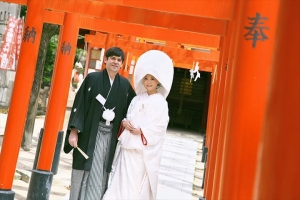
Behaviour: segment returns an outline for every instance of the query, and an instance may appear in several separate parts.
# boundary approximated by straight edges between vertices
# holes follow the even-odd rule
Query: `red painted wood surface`
[[[177,30],[183,30],[193,32],[199,32],[207,34],[218,35],[224,35],[226,31],[226,20],[221,20],[219,19],[202,17],[190,15],[175,14],[173,13],[147,9],[143,9],[134,7],[119,5],[108,4],[98,1],[74,0],[52,0],[47,2],[46,9],[80,14],[98,18],[109,19],[113,21],[119,21],[127,23],[140,24],[150,26],[160,27],[165,28]],[[184,7],[185,3],[183,0],[180,4]]]
[[[222,170],[220,193],[219,197],[222,199],[230,199],[234,200],[245,199],[253,200],[253,192],[258,164],[257,162],[260,142],[264,123],[265,110],[269,99],[267,93],[269,89],[270,77],[274,60],[274,50],[276,46],[276,29],[278,22],[278,10],[280,0],[268,1],[260,1],[244,0],[241,6],[241,15],[236,17],[241,19],[237,35],[237,47],[235,54],[230,91],[230,96],[228,108],[226,135],[224,162]],[[252,27],[256,18],[259,13],[263,19],[259,18],[259,22],[258,26],[268,27],[262,30],[268,37],[265,41],[258,40],[254,49],[254,40],[249,39],[247,27]],[[259,27],[255,27],[254,30],[258,30],[261,35]]]
[[[299,154],[300,150],[300,90],[300,70],[299,66],[300,44],[299,36],[300,32],[299,26],[300,22],[299,10],[300,6],[300,1],[285,1],[281,0],[279,11],[278,22],[275,30],[277,31],[275,53],[273,54],[274,58],[270,83],[269,81],[268,99],[269,99],[264,117],[264,124],[259,148],[260,150],[257,162],[258,166],[256,184],[254,190],[254,199],[300,199],[300,190],[300,158]]]
[[[19,152],[27,113],[30,95],[36,67],[36,63],[38,54],[40,41],[42,33],[45,0],[29,0],[27,6],[28,6],[27,15],[24,27],[28,27],[28,31],[35,29],[36,33],[34,43],[31,37],[28,42],[22,42],[19,60],[10,105],[1,151],[0,158],[0,189],[4,189],[11,190],[14,176]]]
[[[75,27],[104,32],[108,35],[87,36],[86,40],[91,45],[107,48],[119,44],[130,55],[136,58],[145,51],[151,49],[160,49],[171,55],[176,67],[190,69],[194,61],[199,60],[201,71],[213,72],[207,120],[207,143],[210,149],[204,195],[209,199],[257,199],[296,198],[299,190],[299,176],[300,159],[295,154],[299,148],[299,78],[299,26],[289,26],[293,24],[299,24],[299,1],[276,0],[272,1],[232,0],[203,0],[199,1],[191,0],[148,1],[132,0],[104,0],[98,1],[76,0],[46,0],[45,12],[35,12],[42,5],[35,0],[10,0],[6,2],[28,5],[29,10],[26,23],[32,23],[33,15],[30,9],[34,2],[40,6],[34,7],[36,23],[43,19],[46,23],[64,24],[69,31],[73,22],[64,22],[65,12],[81,15],[78,19]],[[29,98],[30,85],[20,87],[21,82],[30,82],[35,68],[28,69],[23,66],[36,66],[25,51],[32,48],[25,44],[22,48],[14,91],[0,158],[0,189],[10,189],[19,149],[23,127],[13,127],[12,121],[24,125],[27,108],[25,104]],[[57,110],[51,102],[46,117],[46,137],[39,163],[38,168],[44,170],[50,170],[56,138],[50,138],[50,132],[56,134],[62,125],[62,117],[65,110],[66,96],[69,83],[59,79],[66,79],[66,75],[71,74],[70,58],[58,58],[50,100],[55,99],[60,101],[58,115],[54,117],[53,110]],[[257,39],[255,49],[253,38],[246,36],[252,18],[256,17],[258,13],[267,19],[262,21],[267,29],[256,29],[258,34],[265,33],[268,38],[263,41]],[[129,40],[130,36],[155,40],[166,41],[165,47],[153,44],[139,43]],[[185,46],[194,45],[200,48],[212,49],[212,53],[208,54],[181,49]],[[76,41],[78,30],[64,34],[63,38],[71,38]],[[226,57],[230,57],[227,74],[225,76],[224,65]],[[20,95],[25,101],[16,103]],[[220,38],[225,39],[220,49]],[[38,56],[29,51],[31,58]],[[63,66],[70,66],[63,70],[58,70]],[[64,85],[58,90],[58,84]],[[13,139],[10,132],[14,132]],[[122,39],[117,39],[118,34]]]
[[[198,16],[204,16],[208,18],[212,18],[229,20],[233,18],[232,13],[233,15],[233,11],[235,4],[235,0],[184,0],[186,1],[178,0],[169,0],[155,1],[125,0],[101,0],[99,1],[109,3],[111,4],[122,5],[140,8],[168,12],[179,14],[182,14]]]
[[[65,17],[60,46],[57,48],[61,51],[58,52],[57,66],[56,64],[53,75],[53,79],[51,85],[50,97],[48,103],[47,116],[46,114],[45,122],[43,138],[41,145],[39,157],[37,165],[37,169],[47,171],[51,170],[57,138],[58,131],[60,131],[61,125],[61,120],[65,113],[64,114],[66,107],[68,94],[70,85],[72,69],[76,51],[77,37],[79,29],[79,22],[80,16],[76,14],[66,13]],[[64,54],[61,50],[63,44],[67,45],[69,42],[71,47],[70,53],[66,52]]]

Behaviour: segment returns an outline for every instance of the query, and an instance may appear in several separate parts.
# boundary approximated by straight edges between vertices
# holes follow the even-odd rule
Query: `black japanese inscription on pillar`
[[[69,54],[70,56],[71,46],[69,41],[67,45],[65,41],[62,43],[61,52],[62,54],[66,54],[66,52],[68,52],[68,56]]]
[[[266,34],[265,35],[264,30],[269,30],[269,28],[268,27],[264,25],[266,20],[268,20],[269,19],[265,17],[261,17],[260,13],[256,13],[256,16],[254,17],[248,17],[250,26],[245,26],[245,30],[246,28],[248,31],[244,36],[246,40],[252,40],[252,47],[255,48],[256,46],[257,41],[261,40],[262,41],[267,40],[268,38]]]
[[[32,38],[32,42],[34,45],[35,39],[37,32],[36,32],[34,27],[31,28],[31,30],[29,30],[29,26],[28,25],[25,29],[25,31],[23,37],[23,41],[26,42],[31,42],[29,41],[31,37]]]

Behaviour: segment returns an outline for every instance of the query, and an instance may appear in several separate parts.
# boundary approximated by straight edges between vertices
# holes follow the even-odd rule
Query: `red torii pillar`
[[[129,70],[132,56],[128,50],[126,53],[125,51],[125,57],[124,62],[122,67],[119,71],[119,74],[128,79],[129,75]]]
[[[115,41],[116,35],[111,33],[109,33],[106,38],[105,47],[105,51],[106,53],[106,50],[115,45]],[[103,61],[102,66],[102,70],[105,69],[106,65]],[[104,55],[105,58],[105,53]]]
[[[220,119],[219,124],[219,129],[217,130],[219,133],[216,156],[216,161],[214,169],[214,174],[213,185],[211,189],[211,196],[207,196],[209,200],[210,199],[217,199],[218,194],[220,186],[220,175],[222,170],[224,149],[224,144],[226,139],[231,139],[225,137],[226,123],[228,112],[228,100],[230,96],[230,92],[229,90],[232,71],[233,62],[235,46],[235,38],[237,30],[236,26],[237,22],[237,19],[233,19],[235,20],[229,22],[228,25],[228,34],[223,38],[226,42],[224,51],[228,53],[227,54],[226,71],[227,71],[224,84],[224,94]],[[237,11],[240,9],[236,9]]]
[[[208,170],[211,175],[205,189],[206,199],[217,199],[218,194],[220,186],[220,176],[222,168],[223,163],[224,141],[229,138],[226,138],[224,133],[226,128],[226,123],[228,112],[228,100],[230,96],[230,92],[229,89],[232,71],[233,62],[235,46],[237,28],[237,24],[240,19],[236,17],[231,21],[228,22],[227,31],[226,36],[223,37],[223,42],[221,46],[223,56],[222,57],[222,70],[221,81],[222,79],[219,92],[223,93],[221,101],[219,98],[219,108],[215,114],[217,116],[217,120],[214,125],[214,129],[213,134],[218,136],[213,139],[218,141],[213,141],[214,145],[215,146],[211,146],[211,150],[209,156],[214,158],[212,169]],[[234,16],[239,16],[240,9],[237,3]],[[226,71],[226,74],[223,73]]]
[[[11,189],[17,162],[21,142],[25,124],[29,101],[36,65],[43,25],[44,17],[44,9],[46,0],[28,0],[27,5],[27,14],[25,24],[25,29],[24,33],[16,76],[7,120],[0,158],[0,195],[5,199],[14,199],[14,193]],[[28,31],[34,34],[27,38]]]
[[[297,0],[291,1],[282,0],[279,9],[279,15],[276,30],[277,32],[276,37],[277,43],[273,57],[274,57],[270,86],[268,94],[270,100],[267,105],[264,120],[264,126],[261,139],[259,158],[258,162],[260,166],[256,174],[256,184],[254,188],[254,199],[300,199],[300,169],[300,158],[299,154],[300,142],[300,90],[300,70],[299,66],[300,42],[299,36],[300,32],[300,17],[299,15],[300,1]]]
[[[211,83],[210,87],[209,102],[209,106],[207,120],[206,137],[206,147],[210,147],[209,146],[212,136],[213,123],[214,109],[215,107],[213,106],[215,103],[217,84],[216,82],[217,70],[219,66],[217,65],[213,68],[212,72]]]
[[[44,131],[37,165],[37,169],[32,171],[32,175],[27,196],[28,199],[48,199],[50,194],[50,188],[52,183],[53,173],[49,170],[51,170],[56,144],[58,132],[61,127],[61,122],[66,110],[67,98],[69,90],[74,58],[76,51],[77,41],[79,28],[80,16],[77,14],[65,13],[64,25],[62,27],[62,33],[61,40],[58,47],[58,55],[57,63],[54,70],[51,86],[50,96],[45,120]]]
[[[212,199],[212,190],[218,187],[219,179],[219,174],[216,174],[217,170],[217,164],[220,165],[221,159],[217,159],[217,155],[222,152],[222,146],[223,140],[221,128],[221,121],[226,115],[224,104],[225,103],[224,99],[229,95],[225,91],[226,81],[228,85],[228,73],[229,63],[229,55],[233,48],[232,40],[233,36],[233,26],[231,21],[227,31],[227,35],[222,39],[221,48],[221,55],[220,62],[218,79],[217,84],[217,95],[214,105],[215,109],[212,128],[211,132],[212,134],[210,142],[207,146],[208,146],[208,156],[206,173],[205,177],[206,181],[205,188],[205,197],[208,199]]]
[[[228,106],[227,125],[225,132],[226,140],[224,146],[224,161],[222,167],[220,189],[218,199],[244,200],[253,199],[253,194],[256,172],[258,165],[257,161],[261,136],[264,124],[264,117],[268,98],[267,91],[268,93],[271,70],[274,63],[274,56],[276,29],[278,22],[278,10],[280,0],[266,1],[240,0],[241,4],[241,15],[235,16],[241,19],[238,27],[235,55],[233,68],[230,89],[230,97]]]
[[[205,181],[204,179],[205,184],[205,188],[204,192],[205,198],[211,190],[211,186],[213,179],[215,161],[215,157],[216,143],[218,139],[218,135],[217,135],[215,130],[217,121],[217,117],[220,112],[219,110],[219,106],[223,103],[219,101],[223,99],[222,92],[220,92],[221,83],[223,78],[222,75],[223,73],[224,75],[223,62],[219,62],[221,63],[215,67],[214,72],[212,80],[212,87],[214,91],[211,93],[213,94],[212,99],[211,109],[212,111],[210,117],[210,123],[209,128],[206,134],[206,147],[208,148],[207,153],[207,160],[205,174]]]

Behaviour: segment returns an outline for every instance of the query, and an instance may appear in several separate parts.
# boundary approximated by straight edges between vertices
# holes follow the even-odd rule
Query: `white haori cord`
[[[112,109],[106,109],[103,105],[103,107],[105,110],[103,113],[102,117],[106,120],[106,124],[107,126],[110,125],[110,121],[111,121],[115,118],[115,114],[113,110],[115,109],[115,107]]]

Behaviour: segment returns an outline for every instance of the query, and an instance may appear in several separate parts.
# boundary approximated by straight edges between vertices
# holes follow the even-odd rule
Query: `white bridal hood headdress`
[[[146,74],[150,74],[154,76],[159,82],[161,85],[157,90],[157,92],[161,93],[165,98],[167,97],[170,91],[172,85],[174,73],[174,70],[173,63],[170,57],[165,53],[161,51],[157,50],[150,50],[141,55],[137,61],[135,68],[134,75],[134,84],[136,91],[137,95],[147,91],[143,85],[143,79]]]

